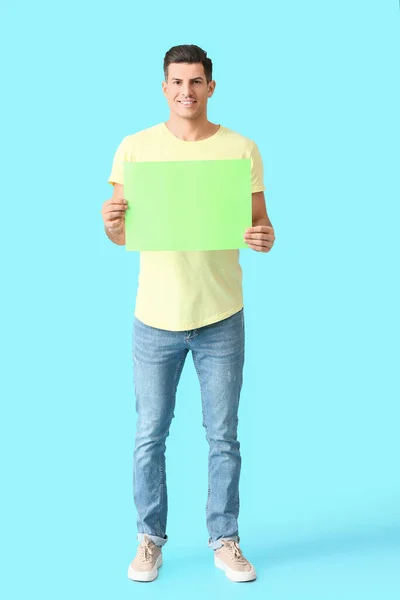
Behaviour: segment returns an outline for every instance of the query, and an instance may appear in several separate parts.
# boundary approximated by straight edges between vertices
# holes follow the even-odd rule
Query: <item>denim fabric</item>
[[[202,405],[203,425],[209,446],[208,467],[208,496],[206,506],[206,523],[209,534],[208,546],[214,550],[221,546],[220,537],[238,540],[239,484],[241,465],[240,443],[237,438],[238,408],[243,375],[245,336],[243,308],[235,314],[219,322],[189,331],[168,331],[149,326],[134,317],[133,336],[133,365],[137,420],[137,425],[133,458],[133,478],[134,500],[137,512],[137,528],[139,541],[146,533],[157,545],[164,545],[168,539],[166,533],[168,504],[165,461],[166,440],[174,413],[177,387],[188,352],[191,351],[200,384]]]

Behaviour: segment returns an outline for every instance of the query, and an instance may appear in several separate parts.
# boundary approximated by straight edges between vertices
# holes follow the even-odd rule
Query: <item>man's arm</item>
[[[122,219],[117,219],[114,226],[105,226],[105,231],[109,239],[116,244],[122,246],[126,244],[125,235],[125,214]],[[114,183],[113,194],[111,200],[116,203],[116,207],[121,206],[124,202],[124,186],[118,183]]]
[[[264,191],[252,193],[252,226],[266,225],[272,227],[272,224],[268,216],[266,207]]]
[[[244,240],[250,248],[259,252],[269,252],[273,245],[275,240],[275,236],[273,227],[267,213],[265,201],[264,191],[252,193],[252,227],[246,230],[244,236]]]

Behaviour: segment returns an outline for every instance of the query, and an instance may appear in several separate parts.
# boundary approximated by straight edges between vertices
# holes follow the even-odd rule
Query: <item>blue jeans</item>
[[[191,349],[196,371],[200,382],[203,422],[209,447],[208,466],[208,497],[206,507],[206,523],[209,534],[208,546],[215,550],[221,546],[221,537],[238,541],[239,483],[241,464],[240,443],[237,438],[238,410],[244,363],[244,314],[243,309],[222,321],[196,329],[185,331],[168,331],[149,326],[134,317],[133,345],[133,364],[137,419],[137,426],[133,459],[133,477],[134,499],[137,512],[138,541],[142,541],[145,533],[160,547],[168,541],[166,533],[168,505],[165,460],[166,441],[174,413],[177,387],[187,355]]]

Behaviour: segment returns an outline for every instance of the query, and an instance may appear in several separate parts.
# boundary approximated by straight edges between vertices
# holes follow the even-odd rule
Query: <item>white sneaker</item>
[[[256,579],[256,572],[254,566],[244,557],[237,541],[231,540],[226,540],[221,537],[222,546],[214,551],[214,565],[225,571],[226,576],[233,581],[240,582],[250,581]]]
[[[153,543],[146,533],[144,534],[144,538],[138,547],[136,556],[130,564],[128,570],[128,577],[132,580],[149,582],[157,578],[158,574],[158,569],[162,564],[162,552],[160,547]]]

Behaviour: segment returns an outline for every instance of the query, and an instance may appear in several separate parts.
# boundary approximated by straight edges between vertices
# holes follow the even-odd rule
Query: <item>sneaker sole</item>
[[[251,581],[256,579],[256,572],[253,566],[251,571],[247,572],[241,571],[236,571],[228,567],[222,560],[215,556],[214,562],[215,566],[220,569],[224,570],[227,577],[231,580],[237,582],[242,582]]]
[[[160,554],[156,561],[155,565],[152,570],[146,571],[135,571],[130,564],[128,570],[128,578],[135,581],[150,582],[157,578],[158,574],[158,568],[162,566],[162,555]]]

